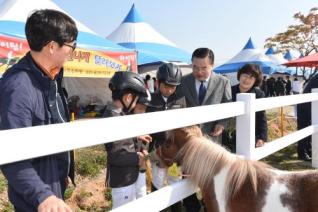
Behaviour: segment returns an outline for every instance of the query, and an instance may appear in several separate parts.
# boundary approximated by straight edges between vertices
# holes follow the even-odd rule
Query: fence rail
[[[273,153],[307,136],[312,135],[312,165],[318,169],[318,110],[312,110],[312,125],[306,128],[290,134],[271,142],[260,148],[255,149],[255,112],[283,106],[292,105],[307,102],[312,102],[312,108],[318,108],[318,89],[314,89],[313,93],[281,97],[276,97],[261,99],[255,99],[255,94],[239,94],[236,102],[174,110],[126,116],[83,121],[68,123],[8,130],[0,131],[0,136],[3,143],[0,149],[0,165],[22,160],[95,145],[107,143],[123,139],[167,130],[191,125],[233,117],[236,117],[237,143],[237,153],[243,155],[244,157],[257,160]],[[147,211],[159,211],[195,192],[197,188],[186,180],[182,181],[166,187],[128,204],[114,210],[115,211],[126,211],[130,210]]]

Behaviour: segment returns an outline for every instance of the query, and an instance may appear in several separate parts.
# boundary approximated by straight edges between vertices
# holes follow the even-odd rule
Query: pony
[[[203,136],[199,126],[192,126],[173,130],[167,132],[167,138],[157,152],[162,161],[169,167],[174,161],[181,166],[183,171],[189,178],[192,182],[198,185],[202,192],[203,200],[207,211],[212,212],[275,212],[311,212],[318,211],[318,171],[314,170],[291,172],[278,170],[262,162],[243,159],[242,157],[229,152],[221,146],[215,143],[208,138]]]

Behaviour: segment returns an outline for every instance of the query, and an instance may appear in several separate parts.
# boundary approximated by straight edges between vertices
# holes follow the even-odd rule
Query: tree
[[[299,24],[290,25],[286,31],[281,33],[277,34],[273,37],[266,39],[265,47],[276,47],[278,52],[285,52],[288,50],[294,50],[298,51],[301,55],[306,56],[313,52],[318,52],[318,13],[317,15],[318,8],[313,8],[309,11],[309,15],[305,15],[300,12],[296,13],[294,17]]]

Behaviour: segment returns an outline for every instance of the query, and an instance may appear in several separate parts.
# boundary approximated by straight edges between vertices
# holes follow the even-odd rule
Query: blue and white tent
[[[248,41],[242,50],[235,56],[227,62],[224,64],[215,68],[214,70],[216,73],[220,73],[224,74],[236,72],[244,65],[248,63],[252,63],[260,65],[263,71],[263,73],[267,74],[271,74],[276,70],[277,66],[271,61],[269,57],[268,57],[259,49],[255,48],[255,46],[251,38],[250,37]]]
[[[53,2],[54,1],[48,0],[5,0],[0,6],[0,33],[6,35],[12,36],[20,38],[25,38],[25,31],[24,33],[25,22],[29,14],[33,11],[37,9],[53,9],[67,13]],[[97,34],[77,20],[72,17],[78,27],[79,31],[77,42],[78,42],[78,47],[93,50],[118,51],[132,51],[128,49],[114,43],[108,40]]]
[[[0,35],[1,35],[25,39],[25,31],[24,33],[25,21],[31,12],[37,9],[54,9],[68,14],[51,0],[4,0],[0,6]],[[64,85],[68,92],[69,96],[75,95],[80,97],[80,105],[87,105],[93,98],[100,99],[105,105],[111,96],[109,92],[106,88],[107,82],[110,80],[106,78],[91,78],[81,77],[77,78],[69,77],[64,79]],[[97,34],[87,27],[72,17],[78,27],[79,31],[77,42],[77,46],[81,48],[96,51],[125,52],[131,52],[133,51],[116,44]]]
[[[288,62],[281,53],[276,53],[273,47],[271,47],[265,52],[265,56],[266,55],[270,58],[272,62],[278,65],[281,65],[287,62]]]
[[[288,49],[284,56],[284,58],[288,61],[298,58],[292,54]]]
[[[118,28],[111,33],[107,38],[112,41],[124,47],[128,48],[133,49],[137,51],[138,57],[138,65],[152,64],[164,62],[172,62],[191,63],[191,55],[185,51],[180,49],[172,42],[167,39],[162,35],[155,30],[152,26],[145,22],[141,16],[136,9],[134,4],[133,4],[128,14]]]
[[[274,73],[285,74],[291,75],[294,71],[294,69],[292,68],[286,68],[288,67],[281,65],[283,64],[287,62],[288,62],[288,60],[284,58],[283,54],[279,53],[275,53],[275,51],[273,47],[270,47],[265,53],[274,64],[278,66],[277,67]]]

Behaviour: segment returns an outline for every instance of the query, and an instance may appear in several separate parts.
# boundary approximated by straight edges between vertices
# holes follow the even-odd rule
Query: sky
[[[125,17],[134,3],[137,9],[146,22],[168,39],[173,42],[180,48],[190,53],[195,49],[199,47],[209,47],[214,51],[216,63],[222,64],[237,54],[243,48],[249,37],[251,36],[257,48],[262,48],[266,39],[286,30],[288,25],[297,23],[292,16],[299,11],[307,15],[311,8],[318,7],[318,0],[206,0],[98,0],[52,0],[59,6],[75,18],[87,26],[101,36],[105,37],[115,30]]]

